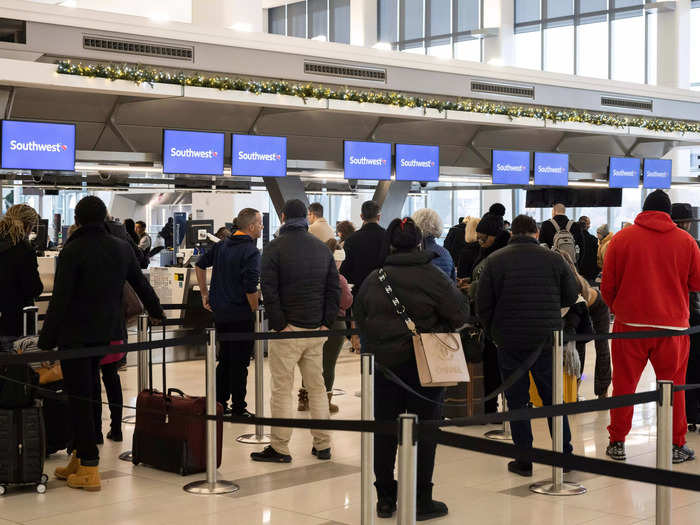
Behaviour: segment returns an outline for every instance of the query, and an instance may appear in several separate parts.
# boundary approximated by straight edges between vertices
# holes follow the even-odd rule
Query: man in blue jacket
[[[257,289],[260,275],[260,252],[255,244],[263,229],[262,214],[253,208],[244,208],[237,216],[238,230],[230,237],[214,245],[208,252],[201,256],[196,264],[196,271],[204,308],[213,312],[217,333],[246,333],[255,331],[255,313],[258,308],[259,294]],[[217,399],[225,408],[226,412],[236,416],[248,416],[246,394],[248,368],[253,353],[254,341],[220,341],[219,365],[217,369]],[[206,270],[212,266],[211,291],[207,288]],[[231,397],[231,409],[226,409],[229,396]]]

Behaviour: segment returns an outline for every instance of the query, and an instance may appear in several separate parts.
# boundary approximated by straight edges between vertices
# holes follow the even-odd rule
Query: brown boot
[[[309,401],[307,389],[301,388],[298,394],[298,411],[309,411]]]
[[[75,451],[73,451],[71,458],[67,466],[63,467],[56,468],[54,473],[56,478],[60,480],[67,480],[70,475],[75,474],[78,470],[80,464]]]
[[[72,474],[68,477],[67,483],[70,488],[83,489],[87,491],[101,491],[101,481],[98,466],[85,466],[81,464],[76,473]]]
[[[332,413],[336,413],[339,411],[339,407],[336,405],[331,403],[331,400],[333,396],[333,392],[329,392],[327,393],[329,405],[329,412]]]

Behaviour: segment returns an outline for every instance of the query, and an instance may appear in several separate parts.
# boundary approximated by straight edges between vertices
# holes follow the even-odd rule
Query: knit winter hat
[[[643,206],[643,211],[658,211],[666,213],[670,215],[672,207],[670,198],[666,193],[661,190],[656,190],[648,195]]]
[[[693,215],[692,206],[688,203],[675,203],[672,205],[671,216],[673,221],[678,223],[682,222],[691,221],[694,219]]]
[[[609,228],[607,224],[603,224],[597,228],[597,234],[603,237],[608,237],[606,236],[610,234]]]
[[[503,216],[498,215],[491,212],[487,212],[480,221],[476,229],[476,232],[492,236],[498,236],[504,229],[504,225]]]
[[[504,205],[500,203],[494,203],[489,209],[489,213],[502,217],[504,217],[506,212],[506,209]]]

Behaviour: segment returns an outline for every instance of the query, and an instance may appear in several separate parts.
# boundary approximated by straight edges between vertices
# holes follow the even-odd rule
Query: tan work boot
[[[298,394],[298,411],[309,411],[309,399],[307,390],[301,387]]]
[[[54,473],[56,478],[60,480],[67,480],[70,475],[75,474],[78,470],[80,464],[75,451],[73,451],[71,458],[67,466],[63,467],[56,468]]]
[[[333,396],[333,392],[329,392],[327,393],[329,405],[329,412],[332,413],[336,413],[339,411],[339,407],[336,405],[331,403],[331,400]]]
[[[70,488],[83,489],[87,491],[101,491],[101,481],[98,466],[85,466],[81,464],[76,473],[72,474],[68,477],[67,483]]]

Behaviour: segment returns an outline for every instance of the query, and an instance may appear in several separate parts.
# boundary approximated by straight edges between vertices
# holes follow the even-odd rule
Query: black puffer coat
[[[561,307],[573,306],[577,298],[579,285],[567,263],[561,256],[539,245],[536,239],[524,235],[511,238],[509,245],[489,257],[481,274],[476,299],[476,313],[491,339],[499,346],[532,348],[556,330],[562,329]]]
[[[322,325],[331,328],[337,317],[341,292],[336,264],[328,247],[308,232],[306,226],[285,224],[280,230],[279,236],[268,244],[264,249],[261,262],[261,286],[266,312],[269,318],[270,329],[280,330],[289,324],[308,329],[318,328]]]
[[[22,310],[24,306],[32,306],[35,299],[43,292],[43,286],[40,279],[36,254],[27,241],[23,241],[14,245],[7,239],[0,238],[0,336],[17,337],[23,335]]]
[[[429,252],[395,253],[387,257],[384,268],[395,294],[415,323],[419,332],[450,332],[468,322],[468,308],[464,296],[440,269],[430,263],[435,254]],[[394,307],[378,279],[378,271],[374,270],[365,280],[354,303],[354,312],[359,328],[365,339],[366,351],[374,354],[378,362],[389,367],[401,365],[414,359],[411,335],[404,322],[397,314]]]
[[[450,228],[444,240],[443,245],[450,253],[454,261],[458,260],[459,255],[467,243],[465,239],[466,224],[462,222],[463,218],[461,218],[459,223]]]

